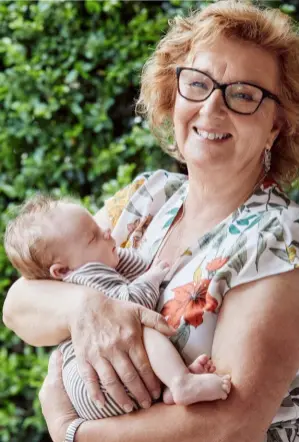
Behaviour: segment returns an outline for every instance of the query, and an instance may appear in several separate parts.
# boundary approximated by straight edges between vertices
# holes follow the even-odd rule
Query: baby
[[[53,279],[80,284],[95,288],[109,297],[138,303],[150,309],[155,309],[159,296],[159,287],[169,269],[166,263],[162,262],[146,270],[147,265],[137,252],[131,249],[118,249],[109,229],[104,231],[85,208],[67,199],[56,200],[47,196],[37,195],[24,204],[18,216],[8,224],[5,235],[5,247],[7,255],[13,265],[26,279]],[[166,386],[163,397],[165,403],[186,405],[201,401],[208,401],[227,398],[231,388],[230,375],[220,376],[215,373],[215,367],[206,355],[199,356],[193,363],[190,371],[169,339],[155,330],[144,327],[143,334],[144,344],[152,367],[156,375]],[[126,412],[107,394],[104,388],[100,385],[105,398],[105,405],[101,407],[92,401],[79,374],[72,342],[68,340],[60,345],[63,356],[63,379],[65,388],[79,416],[85,419],[95,419],[122,414]],[[138,405],[130,393],[128,393],[138,409]]]

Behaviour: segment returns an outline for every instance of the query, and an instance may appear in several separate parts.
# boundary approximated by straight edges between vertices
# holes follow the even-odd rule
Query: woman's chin
[[[195,152],[193,151],[184,155],[185,160],[188,167],[198,167],[206,169],[211,168],[215,168],[215,166],[223,166],[223,164],[227,162],[227,159],[224,154],[216,155],[209,152],[198,150]]]

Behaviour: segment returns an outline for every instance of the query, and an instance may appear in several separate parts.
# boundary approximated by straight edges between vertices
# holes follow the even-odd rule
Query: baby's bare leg
[[[176,404],[187,405],[201,401],[209,401],[219,399],[226,399],[228,395],[230,387],[230,383],[229,376],[223,377],[213,373],[207,373],[195,374],[190,372],[179,354],[168,338],[153,329],[144,327],[144,343],[152,368],[157,376],[170,390],[171,396]],[[199,364],[202,368],[204,364]]]

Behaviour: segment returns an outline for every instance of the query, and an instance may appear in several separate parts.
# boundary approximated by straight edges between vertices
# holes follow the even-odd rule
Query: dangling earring
[[[271,167],[271,153],[270,149],[266,148],[264,150],[264,156],[263,161],[264,171],[266,175],[269,171]]]

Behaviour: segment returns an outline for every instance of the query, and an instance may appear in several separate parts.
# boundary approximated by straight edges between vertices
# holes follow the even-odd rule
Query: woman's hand
[[[51,438],[55,442],[60,442],[65,439],[66,431],[69,425],[74,419],[79,418],[71,403],[64,389],[62,378],[62,354],[57,350],[52,353],[52,354],[49,360],[48,373],[45,379],[39,394],[43,414],[45,418]]]
[[[111,299],[98,292],[92,292],[84,297],[77,310],[78,314],[71,319],[70,330],[80,373],[84,381],[90,396],[99,406],[104,404],[104,397],[99,387],[99,379],[107,391],[120,406],[127,412],[132,410],[133,402],[127,394],[123,385],[124,384],[137,400],[141,407],[148,408],[151,402],[151,398],[158,398],[160,394],[160,383],[153,372],[143,345],[142,332],[142,325],[153,328],[166,335],[174,335],[174,330],[168,326],[164,318],[159,314],[134,303]]]

